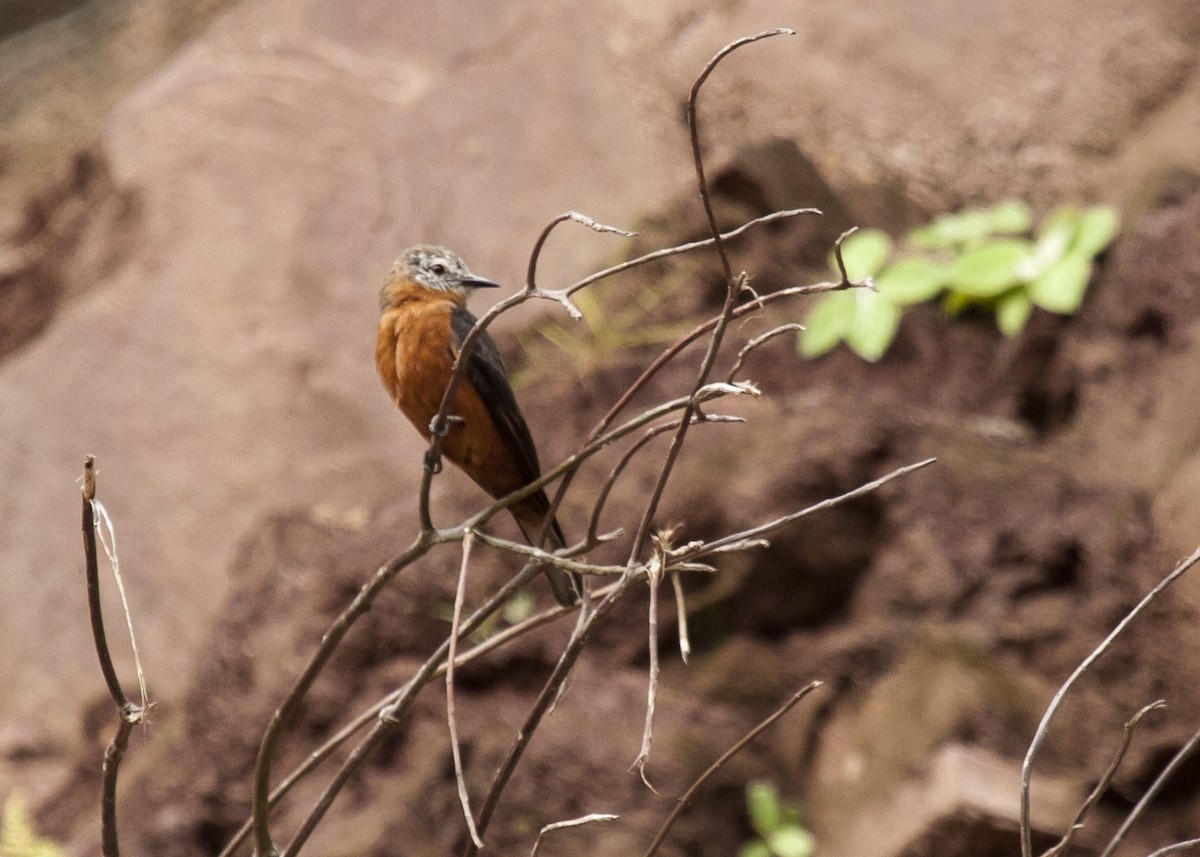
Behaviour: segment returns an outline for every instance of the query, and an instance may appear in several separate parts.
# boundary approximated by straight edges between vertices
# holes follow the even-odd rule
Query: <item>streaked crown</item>
[[[474,275],[459,256],[443,247],[435,245],[416,245],[405,250],[395,262],[388,280],[380,294],[381,309],[386,308],[392,300],[392,292],[396,285],[413,284],[433,290],[452,294],[464,298],[475,288],[498,287],[497,283]]]

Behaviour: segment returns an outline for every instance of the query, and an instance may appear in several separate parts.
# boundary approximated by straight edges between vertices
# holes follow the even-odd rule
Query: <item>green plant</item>
[[[29,812],[26,799],[20,792],[14,791],[5,799],[0,826],[0,857],[66,857],[66,852],[53,841],[38,835]]]
[[[1001,333],[1010,338],[1020,334],[1035,305],[1057,314],[1071,314],[1079,309],[1091,275],[1095,257],[1109,245],[1118,230],[1118,215],[1111,206],[1098,206],[1084,209],[1068,206],[1056,210],[1033,236],[1032,217],[1026,204],[1008,200],[989,209],[970,209],[936,218],[932,223],[909,231],[897,245],[883,232],[871,229],[855,232],[841,245],[848,278],[859,281],[871,278],[875,288],[831,292],[813,306],[799,340],[799,351],[810,358],[827,352],[843,341],[863,358],[871,362],[883,356],[895,336],[904,307],[941,297],[941,306],[952,317],[971,307],[993,313]]]
[[[759,837],[749,842],[740,849],[738,857],[810,857],[815,851],[815,841],[811,833],[801,826],[796,808],[781,804],[776,786],[766,781],[753,781],[746,786],[747,808],[751,823]]]

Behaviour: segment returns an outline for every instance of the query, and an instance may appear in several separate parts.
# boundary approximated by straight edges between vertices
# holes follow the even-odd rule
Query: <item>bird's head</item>
[[[499,288],[499,283],[473,275],[458,255],[442,247],[434,245],[417,245],[404,251],[395,262],[389,277],[380,294],[380,306],[382,310],[396,303],[403,293],[416,287],[444,293],[465,300],[474,288]]]

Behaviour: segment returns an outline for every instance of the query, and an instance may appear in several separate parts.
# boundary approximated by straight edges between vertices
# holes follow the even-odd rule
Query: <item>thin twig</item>
[[[128,699],[116,674],[106,636],[100,597],[98,558],[96,534],[96,474],[94,457],[88,454],[84,461],[81,522],[84,546],[86,584],[90,619],[95,647],[104,679],[119,716],[117,731],[105,752],[102,771],[101,810],[101,840],[103,857],[119,857],[116,799],[119,767],[127,748],[132,729],[144,717],[148,703],[136,705]]]
[[[701,364],[693,389],[693,397],[706,383],[720,348],[739,293],[745,282],[745,274],[735,277],[717,224],[706,177],[700,140],[697,101],[704,82],[723,59],[737,49],[762,39],[777,35],[794,34],[791,30],[781,28],[736,40],[722,48],[708,63],[694,82],[687,103],[688,125],[697,185],[727,285],[724,306],[716,324],[709,336],[708,347]],[[666,486],[674,468],[691,424],[691,418],[697,407],[693,399],[686,407],[640,521],[629,553],[629,560],[632,564],[641,553]]]
[[[547,833],[562,829],[575,827],[598,822],[609,822],[619,819],[619,815],[604,813],[594,813],[579,818],[551,823],[542,827],[530,853],[530,857],[536,857],[543,838]]]
[[[1162,857],[1200,846],[1200,837],[1170,845],[1152,852],[1148,857]]]
[[[456,592],[445,674],[447,721],[450,735],[453,761],[459,797],[470,836],[477,846],[482,847],[482,843],[475,828],[463,768],[457,727],[454,684],[455,662],[470,555],[473,542],[473,532],[469,530],[465,533],[462,543],[462,559]]]
[[[530,740],[557,697],[562,684],[572,669],[592,630],[624,596],[634,580],[634,574],[625,574],[595,606],[591,614],[583,617],[577,626],[517,735],[507,757],[495,777],[477,820],[477,828],[481,836],[485,835],[488,826],[503,793]],[[475,857],[479,850],[472,842],[468,842],[463,857]]]
[[[1091,654],[1080,663],[1055,694],[1036,731],[1023,762],[1021,776],[1020,828],[1022,857],[1032,857],[1032,830],[1030,822],[1030,786],[1033,763],[1047,735],[1050,722],[1066,694],[1075,683],[1145,609],[1180,576],[1200,560],[1200,547],[1181,562],[1131,610],[1125,616]]]
[[[684,664],[687,665],[691,650],[688,628],[687,609],[685,595],[682,584],[681,575],[674,572],[671,576],[677,611],[677,629],[681,658]]]
[[[1101,853],[1099,857],[1111,857],[1128,832],[1153,801],[1178,768],[1192,755],[1200,741],[1200,730],[1197,730],[1188,741],[1178,750],[1149,787],[1130,812]]]
[[[749,528],[681,551],[675,559],[687,561],[731,549],[742,549],[763,546],[759,538],[801,518],[872,492],[894,480],[926,467],[936,462],[937,458],[929,458],[918,462],[900,467],[879,478],[839,495],[821,501],[767,523]]]
[[[641,437],[628,448],[612,469],[601,488],[594,503],[587,531],[586,540],[589,544],[597,538],[601,515],[607,503],[608,498],[617,480],[636,454],[653,439],[666,432],[676,429],[679,421],[674,421],[649,428]]]
[[[656,549],[647,568],[649,589],[648,608],[648,655],[649,659],[647,689],[647,699],[642,739],[638,754],[630,768],[637,771],[643,783],[654,793],[659,794],[648,779],[645,768],[649,758],[651,747],[660,668],[658,648],[658,596],[671,537],[671,533],[660,533],[655,535]]]
[[[1047,850],[1041,857],[1060,857],[1069,847],[1076,833],[1083,828],[1087,816],[1110,786],[1131,744],[1137,726],[1142,718],[1149,712],[1166,708],[1165,700],[1158,700],[1143,707],[1125,724],[1123,741],[1107,769],[1080,808],[1075,818],[1058,844]]]
[[[734,363],[727,376],[727,382],[733,383],[736,375],[740,370],[748,354],[772,339],[785,333],[801,331],[805,328],[797,323],[788,323],[772,329],[750,340],[739,352]]]
[[[643,857],[653,857],[662,845],[673,826],[699,790],[714,774],[762,732],[784,715],[802,699],[822,685],[821,681],[813,681],[796,693],[774,712],[752,729],[721,756],[692,784],[680,799],[660,829],[656,837],[645,853]]]
[[[291,723],[302,701],[346,634],[361,615],[368,611],[381,589],[400,571],[425,554],[435,544],[441,540],[436,532],[423,530],[408,550],[379,568],[327,630],[319,645],[283,702],[273,715],[264,734],[256,764],[253,794],[253,828],[256,857],[271,857],[279,853],[271,837],[269,818],[270,778],[272,759],[284,729]]]
[[[627,237],[635,237],[638,233],[634,231],[627,231],[616,227],[604,225],[585,215],[572,211],[568,211],[556,217],[546,225],[533,246],[528,264],[525,288],[527,292],[537,291],[536,278],[537,267],[542,249],[551,232],[560,224],[569,220],[579,223],[597,232],[615,234]]]

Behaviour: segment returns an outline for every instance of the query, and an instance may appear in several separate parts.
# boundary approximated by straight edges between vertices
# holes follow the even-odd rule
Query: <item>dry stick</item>
[[[1200,837],[1170,845],[1152,852],[1148,857],[1162,857],[1199,846],[1200,846]]]
[[[383,709],[397,701],[404,693],[415,689],[411,683],[389,694],[353,719],[287,775],[269,795],[268,808],[272,807],[301,779],[326,759],[342,744],[379,715]],[[507,583],[461,625],[460,637],[472,632],[519,588],[527,583],[540,569],[531,565]],[[510,632],[520,629],[524,632],[553,620],[569,611],[566,607],[545,612],[494,636],[458,657],[456,666],[460,666],[516,636]],[[246,822],[220,852],[219,857],[231,857],[251,830],[252,819]],[[448,650],[450,640],[445,640],[428,660],[435,664],[439,663]],[[427,680],[436,679],[444,674],[445,664],[433,668]]]
[[[605,617],[628,590],[636,575],[632,572],[622,576],[606,595],[595,606],[593,611],[577,627],[530,711],[508,755],[494,779],[477,821],[477,828],[481,836],[485,833],[502,794],[532,736],[557,698],[559,689],[574,665],[593,628]],[[464,851],[464,857],[475,857],[479,849],[469,842]]]
[[[128,699],[118,679],[107,642],[100,597],[98,560],[95,525],[95,511],[96,477],[94,456],[88,455],[84,461],[82,496],[82,525],[85,559],[85,572],[90,621],[101,671],[111,697],[118,710],[119,718],[118,728],[104,755],[102,774],[101,809],[102,853],[107,857],[119,857],[116,804],[116,795],[119,765],[127,749],[129,737],[133,728],[144,716],[145,706],[136,705]]]
[[[1200,730],[1198,730],[1180,750],[1173,756],[1128,815],[1100,855],[1100,857],[1110,857],[1132,827],[1155,798],[1176,770],[1192,755],[1200,741]]]
[[[413,544],[402,554],[380,567],[333,623],[323,636],[320,644],[281,705],[274,713],[264,734],[256,765],[253,796],[253,828],[256,854],[260,857],[271,857],[279,853],[271,837],[269,819],[270,776],[272,759],[284,729],[292,721],[301,702],[345,635],[357,619],[368,610],[381,589],[400,571],[425,554],[434,545],[443,540],[437,533],[426,530],[421,533]]]
[[[763,731],[784,715],[802,699],[822,685],[821,681],[813,681],[796,693],[779,708],[755,727],[731,747],[692,784],[680,799],[664,823],[655,839],[645,853],[644,857],[654,857],[679,817],[702,786],[724,765]]]
[[[483,847],[475,828],[462,764],[460,744],[458,738],[454,686],[454,670],[468,568],[473,538],[473,532],[469,530],[464,535],[462,546],[462,559],[456,592],[445,674],[447,719],[451,742],[452,755],[459,797],[470,836],[477,845]]]
[[[750,340],[739,352],[734,363],[729,372],[726,380],[732,384],[737,373],[741,369],[748,354],[772,339],[785,333],[801,331],[805,328],[797,323],[788,323],[772,329]]]
[[[543,838],[547,833],[557,830],[575,827],[598,822],[607,822],[616,820],[620,817],[614,814],[604,813],[594,813],[579,818],[552,823],[542,827],[531,851],[530,857],[536,857]]]
[[[353,622],[368,609],[381,588],[402,568],[419,558],[434,545],[459,539],[469,529],[479,526],[499,511],[531,494],[562,473],[579,464],[613,442],[667,413],[685,406],[687,399],[680,398],[649,409],[616,429],[588,444],[530,485],[503,498],[471,518],[459,528],[441,531],[423,530],[408,552],[394,559],[380,569],[351,605],[337,619],[323,638],[322,644],[269,726],[260,751],[255,783],[253,823],[257,852],[263,855],[276,853],[270,840],[268,814],[272,803],[270,788],[270,760],[283,729],[294,715],[297,706]],[[476,612],[462,632],[467,633],[504,602],[498,596],[513,591],[505,587]],[[709,385],[703,395],[710,399],[741,390],[727,385]],[[547,562],[558,563],[567,561],[560,557],[543,554]],[[444,658],[448,640],[431,660]],[[526,580],[540,569],[537,565],[523,572]],[[321,797],[326,809],[333,796],[326,794]],[[221,854],[228,855],[235,846],[232,842]],[[261,839],[265,835],[270,847],[265,851]],[[296,853],[294,841],[287,853]],[[476,539],[491,538],[475,532]]]
[[[619,273],[668,257],[711,246],[716,243],[716,239],[709,238],[651,252],[592,274],[564,289],[562,293],[568,296],[589,285]],[[592,431],[587,439],[594,440],[653,374],[689,343],[704,334],[705,330],[694,330],[669,356],[663,355],[635,383]],[[776,212],[750,220],[738,227],[720,235],[721,240],[730,240],[738,237],[754,227],[803,214],[823,214],[817,208],[803,208]],[[565,475],[553,497],[543,530],[554,516],[561,504],[576,472],[572,471]],[[823,284],[794,290],[787,290],[787,294],[776,292],[776,297],[821,291],[841,287],[835,284]]]
[[[1124,726],[1124,736],[1120,747],[1104,774],[1083,803],[1073,821],[1059,843],[1047,850],[1041,857],[1060,857],[1069,847],[1076,833],[1083,828],[1087,816],[1110,786],[1131,744],[1135,730],[1143,716],[1152,711],[1163,709],[1167,706],[1164,700],[1158,700],[1141,708]]]
[[[932,457],[918,462],[900,467],[883,476],[840,495],[823,500],[798,511],[757,526],[695,546],[689,546],[673,557],[676,561],[685,562],[726,550],[746,547],[761,546],[761,542],[754,541],[760,536],[765,535],[799,519],[874,491],[893,480],[936,463],[936,458]]]
[[[442,672],[450,644],[447,638],[422,665],[405,686],[392,695],[391,701],[379,707],[377,724],[352,752],[327,786],[282,857],[294,857],[304,845],[350,776],[389,731],[403,721],[420,690],[430,681]],[[540,572],[540,565],[531,562],[517,575],[498,590],[462,624],[459,637],[469,634],[506,601],[518,589]],[[570,611],[567,607],[555,616]],[[530,622],[529,628],[537,626]]]
[[[674,572],[671,576],[677,611],[677,629],[681,658],[684,664],[687,665],[691,650],[688,630],[686,602],[680,574]]]
[[[722,311],[708,339],[708,345],[693,387],[693,396],[705,385],[719,350],[738,295],[746,275],[735,277],[717,224],[705,173],[699,133],[697,102],[699,93],[704,83],[719,63],[728,55],[739,48],[768,37],[795,33],[781,28],[736,40],[718,51],[706,65],[691,87],[687,104],[687,116],[697,187],[723,271],[727,288]],[[632,566],[641,553],[660,502],[685,440],[697,405],[690,401],[686,407],[644,511],[631,547],[629,561]]]
[[[597,538],[600,518],[612,489],[616,481],[637,453],[653,439],[668,431],[677,429],[679,421],[674,421],[649,428],[639,439],[630,446],[614,466],[610,472],[599,492],[590,518],[585,541],[590,543]]]
[[[1023,762],[1021,777],[1021,802],[1020,825],[1022,857],[1032,857],[1032,832],[1030,822],[1030,786],[1033,762],[1048,732],[1050,722],[1070,688],[1115,641],[1141,612],[1180,576],[1200,560],[1200,547],[1181,562],[1130,611],[1088,657],[1084,659],[1055,694],[1036,731]]]
[[[697,95],[702,84],[722,58],[738,47],[766,37],[791,31],[777,30],[736,41],[719,52],[702,72],[693,86],[688,101],[689,124],[699,189],[704,202],[715,244],[721,257],[729,286],[725,305],[721,317],[709,338],[709,346],[692,392],[685,407],[665,463],[640,522],[628,560],[630,571],[621,577],[615,589],[595,609],[594,613],[583,617],[534,706],[506,761],[494,781],[480,816],[478,829],[483,832],[531,736],[558,695],[558,690],[575,662],[590,631],[623,595],[633,580],[637,561],[662,495],[697,406],[696,396],[704,386],[721,343],[742,278],[734,278],[721,241],[721,235],[713,214],[704,173],[695,108]],[[479,850],[471,842],[464,853],[465,857],[473,857]]]
[[[649,659],[646,709],[642,739],[638,754],[629,770],[637,770],[642,781],[653,793],[659,794],[647,778],[645,767],[648,761],[651,747],[659,675],[658,636],[658,596],[667,554],[668,548],[665,535],[657,544],[654,556],[648,565],[647,572],[649,588],[648,609],[648,653]]]

